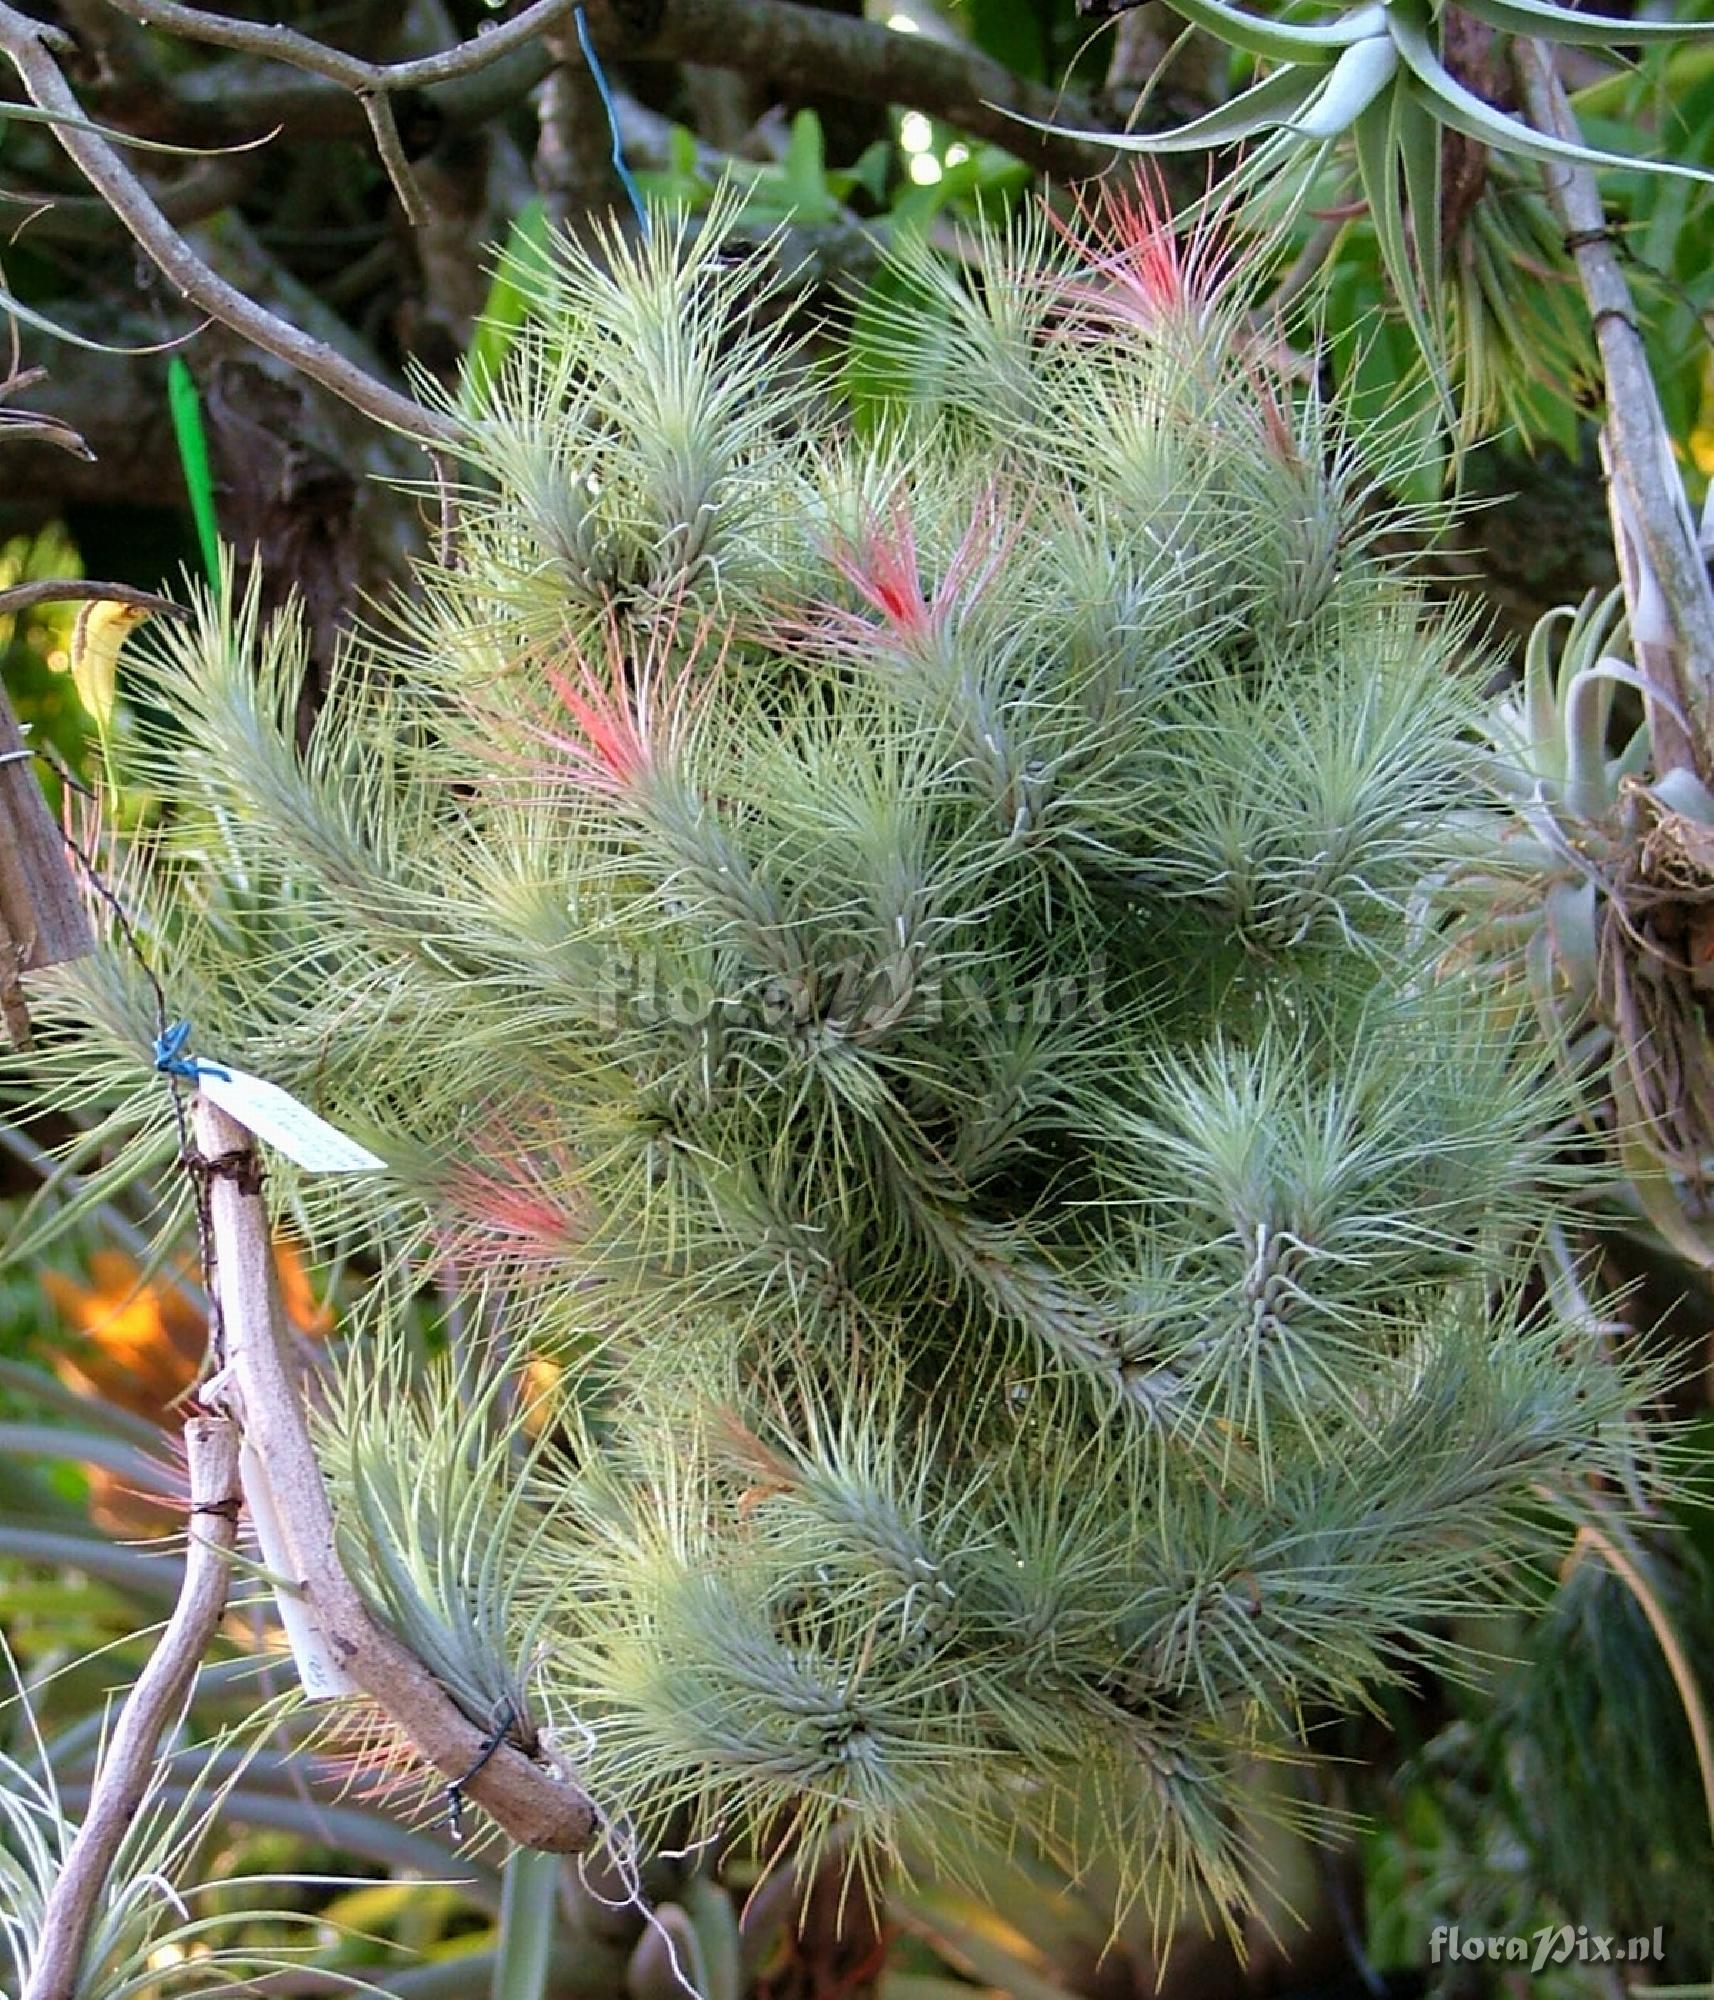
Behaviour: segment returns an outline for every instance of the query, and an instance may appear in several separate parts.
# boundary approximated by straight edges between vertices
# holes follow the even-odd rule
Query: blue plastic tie
[[[204,1075],[230,1081],[230,1072],[221,1066],[185,1054],[191,1031],[191,1024],[187,1020],[178,1022],[158,1035],[153,1046],[154,1068],[163,1075],[195,1082]]]
[[[614,171],[630,202],[642,234],[646,239],[650,228],[646,207],[640,190],[624,158],[617,109],[603,69],[590,37],[584,6],[580,5],[573,10],[579,45],[605,112],[611,139],[611,161]]]

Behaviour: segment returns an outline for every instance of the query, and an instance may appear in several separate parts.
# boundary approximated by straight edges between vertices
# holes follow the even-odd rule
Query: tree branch
[[[1091,127],[1103,121],[1087,100],[1022,78],[974,49],[779,0],[664,0],[657,20],[641,29],[611,0],[592,0],[587,9],[596,43],[605,59],[681,60],[772,80],[798,90],[893,104],[939,117],[1047,171],[1083,179],[1111,169],[1114,152],[1022,123],[1025,118]],[[535,10],[448,53],[390,65],[370,65],[289,30],[241,22],[228,24],[244,39],[219,40],[251,59],[291,63],[307,75],[285,85],[240,79],[220,70],[176,80],[127,108],[135,119],[195,143],[224,143],[278,126],[288,138],[361,137],[367,128],[359,89],[420,92],[421,112],[449,129],[470,130],[526,96],[548,75],[553,59],[536,34],[524,39],[512,34]],[[122,0],[136,17],[210,42],[218,37],[180,24],[223,22],[175,0]],[[481,49],[483,66],[473,68],[462,51]],[[497,56],[490,46],[504,33],[509,39]]]
[[[181,4],[181,0],[108,0],[119,11],[146,26],[165,29],[181,37],[277,61],[322,77],[360,95],[394,93],[448,82],[478,72],[534,41],[544,30],[571,16],[575,0],[537,0],[510,21],[488,28],[451,50],[389,64],[367,61],[283,25],[244,21]]]
[[[187,1420],[184,1433],[190,1476],[191,1542],[182,1587],[172,1616],[123,1707],[94,1784],[88,1810],[43,1908],[38,1950],[24,1986],[24,2000],[73,2000],[86,1945],[115,1857],[149,1791],[161,1738],[183,1710],[199,1665],[215,1633],[226,1602],[231,1570],[226,1558],[237,1537],[239,1432],[226,1417],[202,1416]]]
[[[247,1161],[255,1177],[230,1170],[209,1176],[209,1205],[218,1292],[233,1376],[242,1398],[245,1435],[267,1467],[283,1531],[292,1550],[304,1599],[328,1635],[340,1667],[397,1725],[425,1760],[482,1806],[519,1843],[557,1853],[581,1853],[594,1835],[594,1813],[584,1796],[510,1742],[488,1739],[414,1655],[374,1619],[340,1562],[331,1503],[312,1446],[297,1381],[282,1346],[273,1291],[272,1252],[254,1142],[249,1132],[200,1095],[192,1107],[198,1145],[204,1157],[234,1168]]]
[[[1615,532],[1637,668],[1652,691],[1647,702],[1651,739],[1660,771],[1704,767],[1711,693],[1714,689],[1714,595],[1672,456],[1670,438],[1594,173],[1588,167],[1543,166],[1545,188],[1576,262],[1605,374],[1607,407],[1602,446],[1608,463]],[[1582,137],[1549,51],[1538,41],[1519,39],[1514,56],[1529,118],[1544,133],[1576,143]]]
[[[1111,168],[1118,156],[1114,150],[1035,129],[1021,120],[1098,124],[1096,113],[1078,98],[1021,77],[975,49],[921,35],[901,34],[879,23],[793,4],[793,0],[662,0],[659,19],[647,33],[632,29],[616,0],[589,0],[588,15],[602,56],[681,60],[757,74],[796,90],[902,105],[932,115],[1046,169],[1074,179],[1092,177]]]
[[[453,443],[457,426],[373,378],[327,344],[309,336],[260,307],[217,275],[172,227],[146,187],[112,148],[92,131],[68,124],[55,124],[55,138],[177,290],[205,312],[320,383],[380,423],[423,442]],[[67,84],[49,46],[43,25],[0,1],[0,48],[15,68],[33,104],[59,118],[86,121],[85,111]]]

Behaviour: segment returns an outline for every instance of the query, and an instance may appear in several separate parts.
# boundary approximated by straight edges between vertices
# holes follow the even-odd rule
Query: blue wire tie
[[[218,1065],[209,1063],[185,1053],[191,1031],[191,1024],[187,1020],[178,1022],[158,1035],[153,1044],[154,1067],[158,1072],[168,1076],[194,1082],[204,1075],[230,1081],[230,1072]]]
[[[630,202],[642,234],[647,237],[649,233],[649,219],[641,192],[624,158],[616,104],[590,36],[584,7],[580,5],[573,10],[579,44],[605,113],[611,139],[611,165]]]

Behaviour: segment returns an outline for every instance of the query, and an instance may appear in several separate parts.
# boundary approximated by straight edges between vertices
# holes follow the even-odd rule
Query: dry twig
[[[458,427],[365,372],[331,346],[308,335],[263,308],[218,276],[169,222],[145,185],[106,141],[87,128],[86,113],[61,73],[46,26],[0,1],[0,49],[11,62],[33,104],[67,122],[54,125],[56,139],[179,293],[205,312],[321,384],[380,423],[423,442],[454,443]]]
[[[184,1432],[190,1479],[191,1547],[176,1608],[123,1707],[96,1778],[88,1810],[44,1907],[40,1935],[41,1949],[24,1987],[23,2000],[73,2000],[85,1947],[116,1855],[154,1780],[159,1742],[181,1713],[225,1607],[231,1573],[227,1555],[237,1539],[239,1435],[236,1426],[226,1417],[206,1415],[187,1420]]]
[[[511,1741],[488,1738],[417,1659],[374,1619],[347,1575],[338,1554],[332,1508],[312,1446],[297,1379],[280,1337],[273,1288],[272,1251],[254,1141],[249,1132],[201,1096],[193,1105],[197,1142],[204,1160],[220,1163],[209,1182],[209,1215],[215,1250],[216,1283],[229,1362],[240,1397],[245,1435],[267,1467],[282,1529],[291,1548],[303,1597],[330,1640],[339,1667],[378,1704],[428,1763],[480,1805],[519,1844],[557,1853],[580,1853],[594,1836],[595,1818],[587,1798]]]

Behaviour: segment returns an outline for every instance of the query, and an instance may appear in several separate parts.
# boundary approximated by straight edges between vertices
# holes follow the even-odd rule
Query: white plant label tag
[[[242,1071],[203,1060],[196,1063],[196,1089],[246,1129],[273,1146],[306,1171],[321,1173],[352,1173],[384,1170],[386,1162],[327,1122],[280,1087]]]
[[[325,1700],[362,1692],[337,1661],[325,1631],[310,1604],[292,1589],[279,1587],[274,1590],[278,1616],[289,1645],[306,1699]],[[266,1463],[247,1438],[241,1443],[239,1469],[245,1502],[255,1530],[261,1560],[270,1573],[289,1580],[295,1577],[297,1566],[282,1528]]]

